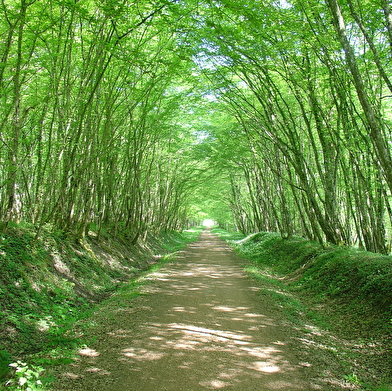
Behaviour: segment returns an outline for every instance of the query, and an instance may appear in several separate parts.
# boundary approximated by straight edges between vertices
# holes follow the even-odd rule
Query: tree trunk
[[[338,3],[337,0],[328,0],[328,4],[333,17],[333,23],[337,34],[345,53],[346,61],[352,76],[357,95],[363,110],[369,129],[369,134],[372,140],[385,176],[390,192],[392,193],[392,159],[383,134],[383,124],[380,113],[376,113],[374,108],[368,95],[356,60],[354,50],[351,45],[347,36],[346,31],[345,22]]]

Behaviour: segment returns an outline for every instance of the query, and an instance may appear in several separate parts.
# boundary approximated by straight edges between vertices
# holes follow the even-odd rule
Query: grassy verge
[[[339,362],[342,381],[353,389],[381,391],[391,390],[392,380],[391,340],[392,322],[392,257],[361,251],[351,248],[332,246],[324,248],[317,243],[301,238],[283,239],[276,233],[259,233],[240,238],[236,235],[219,230],[213,230],[233,246],[239,254],[253,261],[246,267],[249,274],[260,281],[289,320],[307,334],[307,338],[312,340],[312,346],[328,346],[328,354],[335,358],[331,361]]]
[[[136,284],[139,276],[170,258],[171,254],[198,238],[201,228],[179,232],[165,232],[159,235],[149,237],[146,241],[135,246],[131,246],[123,239],[103,235],[98,239],[93,233],[82,243],[76,242],[60,233],[48,230],[43,232],[38,240],[35,236],[34,227],[24,226],[12,227],[6,235],[0,236],[0,263],[1,267],[0,284],[0,389],[15,390],[44,388],[39,383],[51,380],[38,376],[43,367],[72,361],[72,350],[83,342],[70,331],[75,322],[89,316],[96,305],[132,281]],[[12,380],[6,388],[3,384]]]

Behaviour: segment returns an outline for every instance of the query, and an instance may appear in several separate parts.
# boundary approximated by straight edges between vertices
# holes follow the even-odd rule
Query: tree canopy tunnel
[[[228,229],[238,229],[245,234],[257,231],[279,231],[283,237],[302,235],[318,241],[359,246],[371,251],[386,253],[390,251],[392,208],[391,120],[392,86],[391,80],[392,30],[391,3],[387,0],[328,0],[324,2],[313,0],[202,0],[178,1],[82,0],[77,2],[45,0],[7,0],[0,3],[0,130],[0,219],[3,232],[11,224],[26,221],[38,227],[52,226],[82,237],[92,228],[127,233],[133,241],[147,234],[165,229],[180,229],[209,218]]]

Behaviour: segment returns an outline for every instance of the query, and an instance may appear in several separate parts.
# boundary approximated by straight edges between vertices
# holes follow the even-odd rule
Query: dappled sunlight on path
[[[122,390],[137,391],[225,389],[230,390],[306,390],[317,389],[306,381],[307,366],[298,362],[288,346],[291,338],[289,327],[280,324],[273,318],[258,292],[260,288],[254,285],[238,264],[236,257],[224,242],[205,230],[200,241],[188,247],[186,251],[181,252],[177,261],[145,277],[148,281],[141,290],[142,295],[131,301],[134,307],[120,307],[102,333],[91,346],[80,351],[80,358],[63,375],[62,390]]]

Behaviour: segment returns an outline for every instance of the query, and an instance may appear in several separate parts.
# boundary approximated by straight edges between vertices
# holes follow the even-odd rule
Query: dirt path
[[[96,337],[96,341],[81,351],[79,360],[61,371],[61,378],[54,390],[97,391],[159,391],[163,390],[182,391],[217,389],[232,390],[305,390],[320,389],[307,380],[310,374],[309,364],[301,362],[292,349],[292,329],[279,320],[278,310],[272,308],[259,292],[261,288],[244,273],[237,257],[224,242],[205,230],[199,241],[182,252],[176,262],[169,264],[147,277],[150,281],[141,288],[143,294],[129,301],[123,298],[121,302],[113,302],[99,313],[89,332]]]

